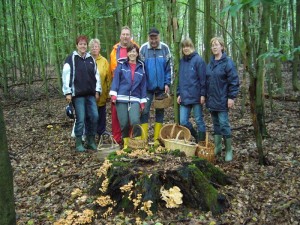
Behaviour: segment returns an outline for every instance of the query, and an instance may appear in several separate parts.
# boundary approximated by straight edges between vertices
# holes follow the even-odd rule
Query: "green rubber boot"
[[[231,138],[227,138],[226,140],[225,138],[225,150],[226,148],[225,161],[227,162],[232,161],[233,157],[233,153],[231,143],[232,142]]]
[[[76,145],[75,143],[76,147],[76,151],[79,152],[84,152],[86,150],[83,146],[82,141],[82,137],[76,137]]]
[[[222,149],[222,135],[214,135],[214,142],[215,146],[214,151],[215,155],[217,155],[221,153]]]
[[[87,136],[87,148],[93,150],[97,150],[97,146],[95,142],[95,136],[93,135],[89,136]]]
[[[198,142],[200,142],[205,141],[206,135],[206,133],[204,132],[198,132]]]

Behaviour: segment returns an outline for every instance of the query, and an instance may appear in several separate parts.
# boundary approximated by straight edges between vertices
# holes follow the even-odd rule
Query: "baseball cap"
[[[149,36],[155,36],[159,35],[159,31],[155,28],[153,28],[155,27],[151,28],[149,32],[148,31]]]

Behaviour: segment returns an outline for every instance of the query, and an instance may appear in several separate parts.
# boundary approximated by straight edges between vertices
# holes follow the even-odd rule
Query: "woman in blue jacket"
[[[205,140],[205,134],[206,130],[205,123],[203,119],[202,105],[203,105],[205,101],[206,91],[206,65],[204,61],[195,50],[193,42],[190,38],[185,38],[181,43],[181,47],[183,56],[180,61],[179,68],[179,84],[177,92],[177,101],[180,106],[180,124],[186,127],[190,130],[193,137],[195,138],[196,142]],[[194,116],[195,121],[197,126],[197,132],[193,127],[192,123],[189,121],[191,110],[193,110]]]
[[[117,67],[114,72],[114,76],[110,92],[112,103],[116,104],[117,113],[118,119],[120,123],[123,141],[123,147],[127,148],[129,137],[129,133],[130,127],[134,127],[133,134],[136,138],[137,137],[141,136],[141,130],[133,125],[140,124],[140,111],[143,111],[145,107],[145,103],[147,102],[146,77],[145,73],[144,64],[138,59],[139,53],[139,47],[135,44],[130,44],[127,48],[127,58],[125,61],[119,60]]]
[[[234,107],[234,102],[239,90],[239,80],[237,72],[234,64],[232,60],[226,55],[225,50],[223,38],[215,37],[210,40],[211,46],[212,56],[209,63],[206,68],[207,84],[207,94],[206,105],[210,112],[212,117],[214,131],[215,155],[220,154],[222,149],[222,136],[224,137],[226,153],[225,157],[225,161],[231,161],[233,158],[233,154],[231,144],[231,130],[229,120],[228,111]]]

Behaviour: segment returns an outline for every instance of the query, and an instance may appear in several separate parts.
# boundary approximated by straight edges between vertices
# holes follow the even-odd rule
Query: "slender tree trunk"
[[[293,69],[292,76],[292,80],[293,90],[296,91],[300,91],[299,74],[300,56],[299,50],[294,52]],[[294,34],[294,47],[296,48],[300,46],[300,0],[297,0],[296,3],[297,4],[296,7],[296,28]]]
[[[188,24],[189,30],[188,28],[189,34],[189,36],[191,39],[195,44],[197,43],[196,36],[196,27],[198,26],[197,19],[197,9],[196,0],[188,0],[189,8],[189,19]]]
[[[4,119],[3,114],[2,107],[0,104],[0,191],[0,225],[15,225],[16,223],[15,205],[14,201],[13,180],[13,174],[8,151],[6,133]]]
[[[282,11],[281,6],[277,4],[276,6],[276,4],[271,8],[273,9],[271,12],[272,33],[273,39],[273,44],[274,48],[279,49],[280,49],[280,29],[281,25]],[[281,69],[281,62],[277,58],[273,59],[274,65],[274,67],[273,71],[275,80],[277,84],[278,90],[277,94],[283,95],[284,91],[283,84]],[[271,78],[270,83],[271,81],[271,85],[273,85],[272,82],[273,79],[270,77]],[[270,97],[272,94],[273,93],[269,93]],[[273,88],[269,88],[272,90],[273,92]]]
[[[174,53],[174,75],[175,73],[174,88],[173,90],[174,94],[174,118],[176,123],[179,123],[179,106],[177,103],[177,98],[176,91],[178,86],[179,78],[179,63],[180,57],[179,53],[180,39],[181,35],[180,35],[178,22],[177,13],[177,1],[175,0],[171,0],[172,2],[172,27],[173,33]]]
[[[252,89],[253,89],[255,85],[255,93],[249,93],[251,94],[255,94],[255,101],[254,103],[255,107],[254,113],[257,119],[254,125],[256,141],[256,143],[259,155],[259,164],[265,164],[265,158],[263,150],[263,146],[262,143],[263,137],[267,135],[266,130],[265,122],[264,101],[264,88],[265,66],[265,62],[263,58],[258,58],[258,62],[256,68],[257,77],[253,79],[254,81]],[[262,3],[263,6],[262,11],[261,26],[259,32],[259,37],[258,56],[259,56],[267,51],[267,46],[266,41],[269,33],[270,25],[270,5],[266,3]]]
[[[2,0],[2,11],[3,15],[2,19],[3,27],[3,34],[1,42],[2,43],[1,60],[0,58],[1,66],[1,71],[2,75],[1,76],[1,85],[3,88],[4,95],[7,96],[8,94],[8,70],[9,72],[7,61],[7,57],[5,53],[10,52],[10,46],[9,42],[8,27],[7,25],[8,23],[6,10],[7,6],[5,0]]]
[[[204,22],[204,44],[205,48],[204,53],[204,58],[206,62],[207,63],[208,63],[211,52],[210,49],[210,40],[212,37],[212,32],[211,25],[212,27],[210,16],[211,18],[210,0],[204,0],[204,18],[206,18]]]

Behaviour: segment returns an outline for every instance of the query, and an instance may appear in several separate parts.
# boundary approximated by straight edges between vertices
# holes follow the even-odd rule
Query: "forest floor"
[[[209,212],[203,212],[195,210],[184,210],[161,208],[153,218],[148,220],[143,224],[154,224],[158,221],[162,224],[283,224],[299,224],[300,218],[300,106],[299,95],[286,88],[286,94],[299,101],[273,100],[273,110],[271,110],[269,99],[265,101],[266,113],[266,125],[269,136],[262,142],[268,165],[258,165],[258,156],[250,113],[249,104],[246,104],[246,112],[242,116],[241,109],[241,98],[237,101],[235,109],[230,112],[230,117],[233,135],[234,161],[225,164],[223,158],[215,164],[234,180],[234,184],[218,188],[219,192],[224,194],[230,203],[230,208],[221,215],[214,216]],[[71,198],[71,193],[76,187],[88,193],[91,187],[97,179],[96,171],[101,165],[96,153],[91,151],[84,153],[75,153],[74,148],[74,139],[70,137],[73,121],[65,116],[66,101],[63,96],[59,95],[53,83],[50,93],[50,100],[48,106],[44,95],[38,91],[42,87],[37,87],[30,101],[24,99],[29,94],[21,87],[14,88],[10,94],[15,98],[3,101],[10,157],[14,173],[14,185],[17,219],[18,224],[52,224],[60,218],[67,209],[77,210],[84,208],[84,205],[79,206]],[[92,224],[128,224],[132,215],[113,214],[106,219],[99,218]],[[212,133],[211,119],[207,110],[205,110],[205,119],[208,131]],[[165,123],[173,123],[173,113],[170,107],[166,112]],[[108,129],[110,132],[110,107],[108,103]],[[153,129],[150,123],[150,137],[153,137]],[[285,76],[287,80],[286,85],[290,85],[289,76]],[[86,204],[90,204],[92,200],[88,199]],[[153,126],[153,116],[151,122]]]

